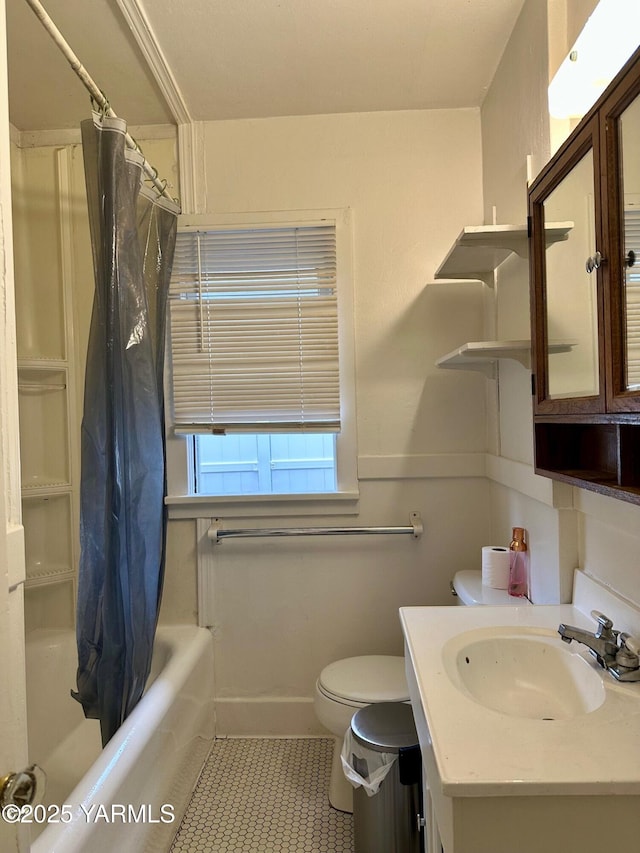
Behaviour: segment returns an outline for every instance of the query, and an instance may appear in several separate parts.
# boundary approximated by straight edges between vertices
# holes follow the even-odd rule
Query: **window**
[[[212,436],[195,436],[194,474],[196,494],[231,495],[321,493],[336,491],[335,450],[335,437],[330,434],[293,433],[289,434],[267,434]]]
[[[175,459],[168,459],[170,493],[197,496],[325,495],[352,492],[355,480],[352,328],[348,212],[290,222],[272,213],[265,223],[245,222],[246,217],[225,217],[225,221],[212,223],[210,217],[181,217],[169,298],[170,345],[168,449]],[[187,476],[171,476],[184,463]],[[176,462],[176,448],[181,444],[180,462]]]

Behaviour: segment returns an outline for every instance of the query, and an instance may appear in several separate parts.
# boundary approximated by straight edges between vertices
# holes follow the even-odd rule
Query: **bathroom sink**
[[[571,604],[523,606],[435,607],[407,607],[401,609],[409,690],[433,814],[429,825],[437,826],[444,848],[459,853],[529,853],[574,851],[598,853],[604,849],[637,850],[640,831],[640,682],[623,683],[601,668],[585,646],[579,642],[563,643],[557,631],[560,623],[590,632],[598,629],[591,614],[594,609],[609,616],[617,628],[640,638],[640,609],[577,570]]]
[[[509,716],[542,720],[566,720],[595,711],[603,704],[606,695],[602,677],[596,666],[575,648],[565,646],[557,635],[543,629],[491,628],[468,631],[453,637],[444,646],[442,652],[447,674],[457,688],[483,706]]]

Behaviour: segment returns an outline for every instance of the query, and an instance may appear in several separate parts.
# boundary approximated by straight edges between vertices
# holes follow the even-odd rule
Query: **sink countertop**
[[[419,698],[427,728],[422,746],[431,749],[439,772],[443,795],[454,797],[554,795],[640,794],[640,683],[622,684],[599,666],[586,647],[575,642],[566,646],[556,632],[562,621],[594,632],[596,624],[586,613],[596,606],[592,598],[581,607],[574,605],[451,607],[409,607],[399,610],[407,648],[407,664],[413,668],[414,703]],[[510,716],[481,705],[456,687],[445,670],[443,648],[449,640],[465,632],[495,627],[521,629],[529,627],[549,630],[549,641],[583,658],[601,675],[607,696],[599,709],[564,720],[546,720]],[[618,625],[612,603],[605,600],[599,608],[614,619],[614,627],[629,630],[629,618]]]

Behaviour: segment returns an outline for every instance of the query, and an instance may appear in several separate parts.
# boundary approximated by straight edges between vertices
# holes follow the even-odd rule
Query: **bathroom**
[[[313,685],[325,664],[353,654],[402,654],[398,607],[409,604],[450,604],[449,582],[456,570],[478,568],[482,545],[508,543],[513,525],[526,526],[531,550],[532,599],[537,603],[568,601],[576,566],[635,602],[640,601],[640,575],[637,571],[640,511],[634,505],[534,476],[529,369],[515,361],[501,360],[496,380],[477,372],[438,369],[435,360],[467,341],[529,338],[529,271],[527,261],[514,256],[499,268],[495,281],[436,282],[434,273],[464,225],[525,222],[527,181],[549,159],[551,130],[545,101],[550,67],[559,63],[596,2],[525,0],[483,101],[476,106],[194,122],[195,177],[180,171],[176,128],[163,124],[136,135],[148,159],[196,211],[220,213],[333,209],[351,209],[354,293],[355,399],[351,413],[357,432],[357,499],[271,508],[262,503],[235,508],[217,504],[196,511],[172,504],[161,624],[198,624],[198,561],[208,563],[209,620],[214,636],[216,733],[220,735],[322,735],[313,710]],[[33,211],[53,249],[73,276],[68,335],[72,434],[79,426],[83,364],[91,301],[91,261],[82,214],[82,157],[72,131],[41,137],[12,129],[11,146],[23,195],[14,200],[14,228]],[[225,527],[403,525],[416,510],[425,524],[422,537],[361,537],[225,542],[213,547],[195,519],[219,517]],[[24,611],[26,630],[73,625],[73,580],[63,576],[55,583],[27,583]],[[14,407],[7,405],[2,414],[5,517],[17,525]],[[24,710],[5,686],[13,682],[4,670],[1,720],[17,721],[16,735],[0,754],[8,769],[25,764]],[[14,649],[11,633],[22,617],[13,592],[3,609],[2,640]],[[70,441],[69,459],[77,489],[77,447]],[[12,556],[20,534],[12,532],[3,548]],[[19,642],[12,657],[17,682],[22,658]],[[56,218],[63,209],[69,229],[61,236]],[[47,289],[29,294],[32,305],[47,297]],[[3,172],[3,208],[12,188]],[[24,317],[23,293],[17,289],[18,315]],[[47,284],[36,269],[33,288]],[[31,542],[28,548],[46,550],[48,542]],[[108,92],[111,83],[90,68]],[[25,339],[18,319],[18,347]]]

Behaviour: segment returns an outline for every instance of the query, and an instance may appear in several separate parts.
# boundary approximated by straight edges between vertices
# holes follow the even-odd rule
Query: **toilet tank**
[[[528,605],[532,603],[526,598],[510,596],[506,590],[492,588],[482,584],[482,572],[469,570],[457,572],[452,580],[452,594],[457,595],[456,604],[466,606],[491,605]]]

